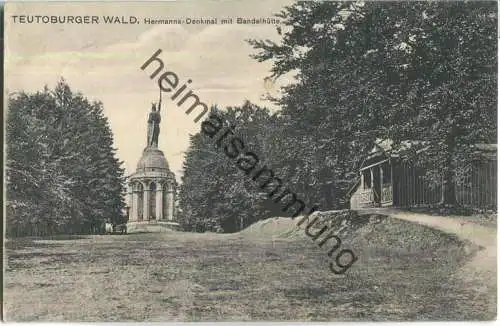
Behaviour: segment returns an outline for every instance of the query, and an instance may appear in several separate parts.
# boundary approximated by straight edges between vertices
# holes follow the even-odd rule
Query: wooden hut
[[[412,146],[412,142],[403,142],[398,149],[394,149],[390,140],[377,141],[375,146],[369,153],[363,162],[359,170],[360,177],[348,194],[350,198],[350,205],[352,209],[371,207],[399,207],[428,206],[438,204],[441,200],[442,184],[428,181],[424,176],[426,171],[416,167],[409,161],[403,158],[400,154],[404,149]],[[476,144],[474,148],[474,158],[470,170],[455,181],[455,191],[457,203],[465,207],[497,209],[497,144]]]

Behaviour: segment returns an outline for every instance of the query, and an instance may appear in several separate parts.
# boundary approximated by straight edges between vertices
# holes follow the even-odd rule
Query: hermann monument
[[[158,149],[158,142],[160,130],[161,92],[158,107],[153,103],[151,111],[149,114],[147,132],[147,141],[146,146],[138,163],[135,173],[129,176],[128,182],[129,224],[136,224],[162,222],[175,222],[175,206],[176,188],[177,186],[174,173],[169,170],[168,164],[163,152]]]

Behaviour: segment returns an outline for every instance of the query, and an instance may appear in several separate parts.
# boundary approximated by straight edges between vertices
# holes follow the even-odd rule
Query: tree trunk
[[[447,206],[456,206],[455,185],[453,178],[454,174],[452,163],[452,158],[454,146],[454,135],[456,131],[453,126],[452,129],[448,135],[446,139],[446,144],[445,153],[446,157],[445,162],[443,173],[443,179],[441,199],[440,205]]]
[[[453,171],[452,169],[449,165],[445,167],[443,175],[443,179],[441,199],[440,205],[449,206],[455,206],[456,204],[455,187],[453,177]]]

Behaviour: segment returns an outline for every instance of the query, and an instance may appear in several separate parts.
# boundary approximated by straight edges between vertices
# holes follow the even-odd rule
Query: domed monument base
[[[129,176],[128,185],[129,216],[127,226],[131,231],[135,229],[139,231],[147,225],[151,226],[158,225],[161,230],[162,227],[175,228],[175,212],[176,182],[174,173],[169,170],[168,164],[163,152],[157,148],[158,144],[159,126],[159,109],[157,113],[154,106],[149,118],[148,125],[148,145],[143,151],[142,155],[137,165],[136,172]]]

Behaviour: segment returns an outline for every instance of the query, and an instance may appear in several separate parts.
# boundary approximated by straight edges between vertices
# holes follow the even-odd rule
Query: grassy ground
[[[344,276],[336,276],[329,271],[328,249],[320,248],[301,232],[293,231],[293,223],[283,219],[273,219],[261,222],[240,233],[231,235],[181,233],[175,232],[65,238],[52,240],[27,238],[6,241],[6,251],[8,260],[5,277],[4,304],[7,321],[266,321],[294,320],[299,321],[400,320],[482,320],[495,318],[496,314],[488,296],[480,295],[476,286],[484,280],[461,277],[465,267],[482,249],[455,236],[409,222],[388,218],[361,225],[343,238],[343,247],[351,248],[360,258]]]

